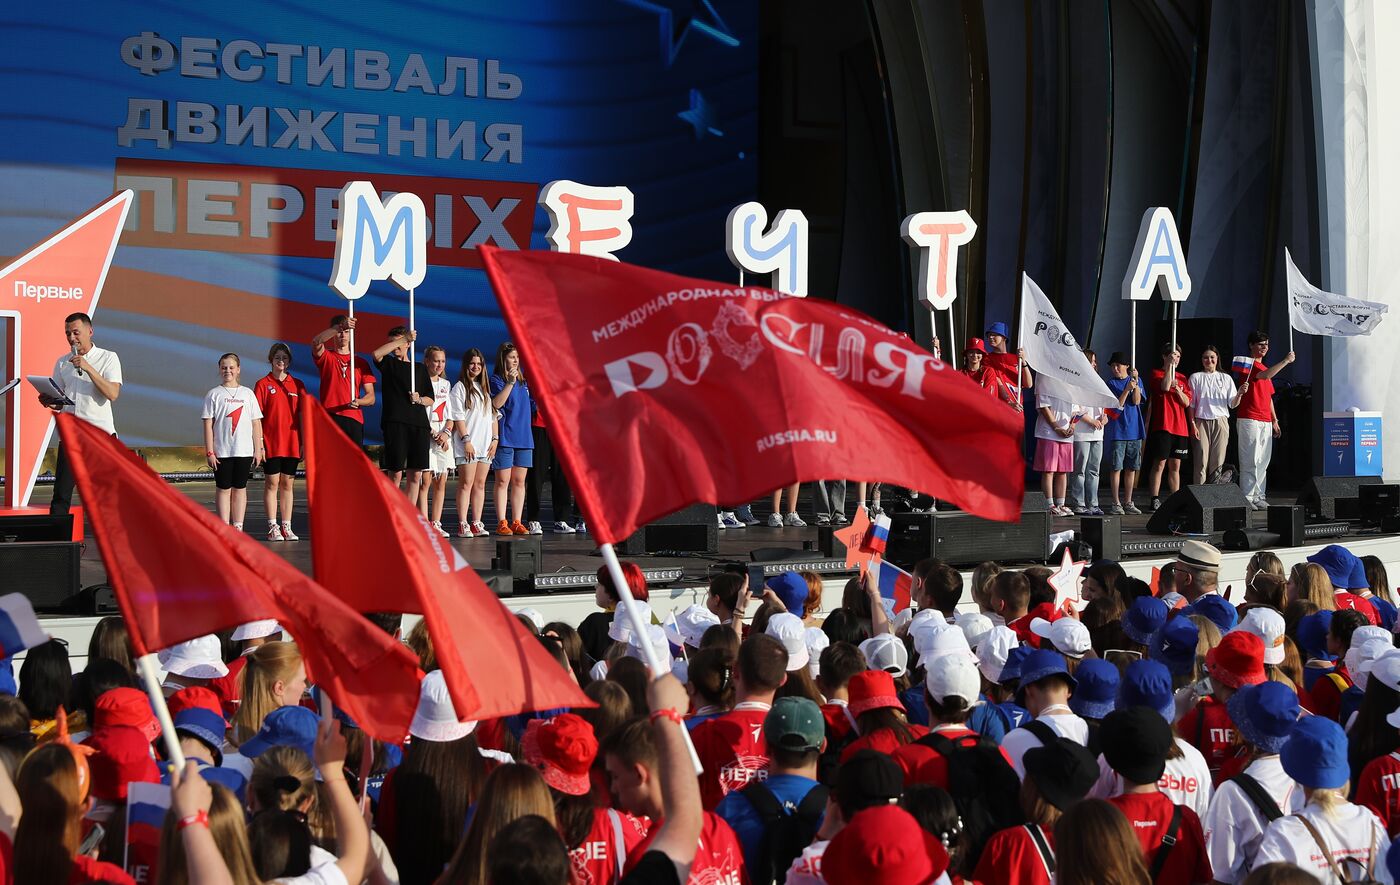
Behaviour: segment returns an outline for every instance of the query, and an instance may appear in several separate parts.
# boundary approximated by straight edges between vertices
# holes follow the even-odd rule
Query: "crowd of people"
[[[170,768],[156,714],[138,686],[123,620],[106,617],[94,630],[84,671],[71,673],[68,649],[57,639],[32,648],[0,697],[0,882],[471,883],[1062,883],[1265,883],[1395,881],[1400,859],[1400,666],[1394,601],[1383,563],[1332,544],[1288,569],[1270,552],[1250,559],[1241,600],[1219,585],[1220,551],[1191,540],[1151,586],[1109,560],[1092,563],[1083,577],[1084,610],[1056,609],[1048,568],[1010,570],[984,562],[969,577],[935,559],[914,565],[911,607],[895,613],[871,576],[851,579],[833,606],[817,574],[787,571],[752,587],[745,564],[730,563],[711,579],[703,602],[657,618],[640,567],[625,562],[624,576],[643,613],[635,630],[605,569],[598,574],[597,610],[575,626],[522,609],[518,619],[596,705],[464,722],[455,710],[422,621],[403,638],[427,675],[406,743],[378,743],[337,710],[326,716],[293,639],[267,620],[161,651],[165,696],[187,767]],[[151,783],[170,785],[168,808],[151,826],[127,802]],[[648,645],[672,671],[655,679],[644,664]],[[387,633],[402,634],[401,614],[370,616]]]

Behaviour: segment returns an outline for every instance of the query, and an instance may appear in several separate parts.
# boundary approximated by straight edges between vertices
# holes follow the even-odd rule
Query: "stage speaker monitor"
[[[1107,559],[1117,561],[1122,558],[1121,527],[1121,517],[1117,515],[1107,515],[1096,517],[1085,517],[1081,519],[1079,537],[1085,543],[1092,549],[1092,561]]]
[[[1277,533],[1271,531],[1239,528],[1227,530],[1223,533],[1221,545],[1222,549],[1234,551],[1255,551],[1280,546],[1281,536]]]
[[[0,543],[27,542],[73,542],[73,514],[67,514],[56,516],[40,513],[13,513],[0,515]]]
[[[1313,476],[1297,498],[1296,504],[1304,508],[1305,517],[1310,520],[1360,519],[1359,488],[1364,485],[1381,484],[1383,478],[1376,476]]]
[[[750,550],[750,561],[756,563],[763,563],[793,560],[812,560],[812,551],[800,548],[784,547],[761,547]]]
[[[1208,534],[1249,527],[1249,506],[1240,487],[1233,484],[1189,485],[1165,499],[1158,511],[1151,516],[1146,526],[1147,533],[1164,535],[1181,532]]]
[[[538,536],[528,536],[498,540],[496,546],[496,556],[492,559],[491,568],[509,573],[517,593],[526,593],[533,591],[535,575],[540,571],[541,561],[541,542]]]
[[[988,560],[1003,562],[1042,562],[1046,559],[1050,524],[1044,496],[1038,493],[1027,493],[1019,522],[996,522],[960,512],[914,513],[893,514],[887,551],[887,559],[906,568],[925,558],[938,558],[952,565],[975,565]]]
[[[1285,547],[1295,547],[1304,545],[1304,531],[1305,525],[1304,508],[1296,505],[1269,505],[1267,512],[1266,530],[1279,536],[1279,545]]]
[[[24,593],[37,612],[62,613],[69,599],[80,591],[80,571],[81,545],[70,540],[57,541],[17,541],[0,543],[0,595],[15,592]]]
[[[619,545],[620,555],[633,556],[664,551],[673,551],[691,553],[718,553],[717,509],[714,505],[696,504],[645,525]]]
[[[1400,484],[1380,483],[1361,485],[1358,489],[1358,502],[1359,518],[1364,525],[1377,527],[1385,518],[1400,515]]]

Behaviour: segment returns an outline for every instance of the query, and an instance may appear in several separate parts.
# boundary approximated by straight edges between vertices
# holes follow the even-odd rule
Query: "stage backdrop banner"
[[[418,346],[445,346],[452,378],[467,347],[493,354],[507,332],[482,270],[478,247],[543,248],[549,219],[537,203],[544,184],[562,179],[635,191],[634,235],[618,257],[687,274],[718,277],[727,273],[722,234],[728,208],[755,198],[757,162],[757,3],[695,4],[684,9],[646,2],[351,0],[330,5],[309,0],[245,0],[236,4],[181,4],[141,0],[75,0],[65,4],[7,4],[4,27],[5,89],[0,92],[0,256],[17,256],[123,188],[135,194],[95,321],[97,344],[120,354],[126,382],[114,416],[122,440],[133,445],[201,445],[201,396],[218,382],[217,357],[228,350],[241,354],[245,385],[262,376],[273,340],[291,344],[294,374],[315,384],[309,342],[345,304],[328,288],[340,191],[351,180],[369,180],[382,195],[409,191],[423,200],[431,230],[427,243],[428,273],[416,292]],[[407,316],[406,295],[389,283],[375,283],[357,304],[357,347],[366,354]],[[59,323],[35,346],[49,366],[67,347]],[[365,422],[369,441],[380,440],[378,405]]]

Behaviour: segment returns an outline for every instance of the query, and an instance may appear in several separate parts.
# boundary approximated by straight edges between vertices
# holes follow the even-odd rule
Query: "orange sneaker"
[[[510,523],[511,532],[515,535],[529,535],[530,533],[529,529],[524,525],[518,521]]]
[[[510,524],[507,520],[502,519],[499,522],[496,534],[500,536],[511,536],[515,534]]]

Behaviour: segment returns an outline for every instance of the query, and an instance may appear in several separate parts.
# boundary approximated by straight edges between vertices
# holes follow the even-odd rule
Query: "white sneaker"
[[[268,528],[267,539],[270,542],[281,542],[285,540],[278,523],[270,523]]]
[[[458,529],[456,535],[459,538],[466,538],[474,536],[474,531],[471,525],[467,523],[459,523]]]
[[[717,529],[721,531],[726,530],[728,527],[722,514],[717,514]]]
[[[775,512],[769,516],[767,523],[768,527],[779,528],[783,527],[783,519],[781,515]]]
[[[433,522],[433,526],[442,538],[447,538],[451,537],[451,533],[444,529],[440,521]]]
[[[483,522],[478,521],[471,524],[472,534],[476,537],[484,537],[490,534]]]
[[[291,542],[300,541],[299,537],[293,533],[290,522],[283,522],[281,525],[281,533],[285,541]]]
[[[732,511],[725,511],[718,514],[723,527],[733,529],[745,529],[747,526],[737,518]]]
[[[530,521],[527,526],[530,535],[543,535],[543,530],[541,524],[537,521]]]
[[[553,532],[559,534],[570,534],[575,533],[575,529],[567,523],[562,521],[556,521],[553,526]]]
[[[791,527],[804,527],[808,524],[801,519],[797,512],[789,512],[784,520],[784,525]]]

